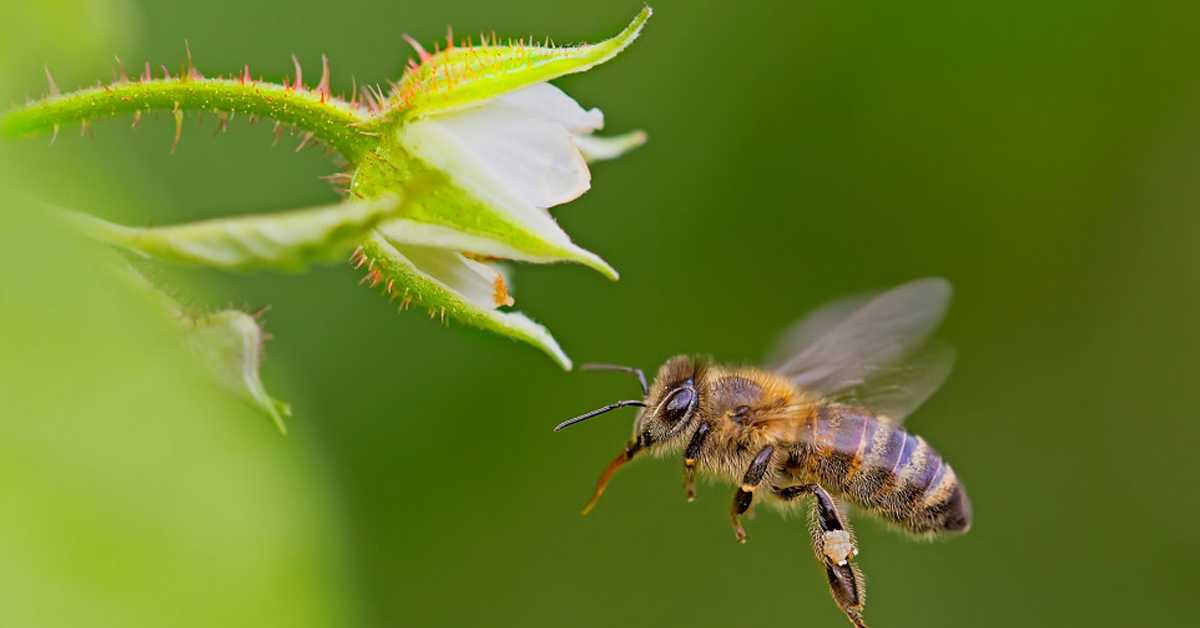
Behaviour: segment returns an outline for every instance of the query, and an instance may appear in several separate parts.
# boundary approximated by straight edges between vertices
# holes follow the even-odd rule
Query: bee
[[[859,548],[846,516],[845,501],[917,536],[932,537],[966,532],[971,524],[971,504],[955,471],[923,438],[905,431],[901,422],[939,388],[950,372],[955,352],[947,345],[929,339],[944,317],[951,297],[951,286],[943,279],[926,277],[883,292],[844,298],[813,310],[785,333],[767,369],[720,365],[707,358],[682,355],[663,363],[651,386],[638,368],[606,364],[589,365],[591,369],[621,370],[638,376],[644,398],[619,401],[560,423],[555,432],[622,407],[639,407],[631,439],[602,473],[582,514],[591,512],[616,471],[631,460],[644,455],[681,455],[687,500],[694,501],[697,472],[736,485],[729,517],[738,543],[747,540],[741,519],[754,503],[764,501],[784,510],[802,500],[811,500],[811,543],[837,605],[854,626],[864,628],[864,580],[857,562]]]

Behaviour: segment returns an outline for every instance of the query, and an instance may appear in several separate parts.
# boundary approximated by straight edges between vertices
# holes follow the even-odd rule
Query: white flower
[[[597,44],[566,47],[520,42],[485,41],[479,46],[449,44],[447,48],[431,55],[411,39],[421,62],[412,64],[394,88],[374,127],[385,137],[378,159],[366,160],[355,170],[351,191],[367,199],[387,190],[429,180],[402,215],[381,225],[380,232],[396,248],[411,245],[440,248],[480,258],[500,258],[540,263],[570,261],[585,264],[616,280],[618,272],[597,255],[573,243],[547,210],[580,197],[592,185],[588,161],[613,158],[645,142],[645,135],[639,131],[607,139],[593,135],[605,125],[600,109],[585,109],[549,81],[566,74],[585,71],[615,57],[635,39],[652,12],[646,7],[620,34]]]
[[[411,156],[442,172],[451,173],[454,183],[487,207],[505,216],[544,243],[540,250],[487,236],[468,233],[459,228],[407,220],[390,221],[382,230],[395,243],[433,245],[489,256],[536,262],[547,262],[568,259],[584,263],[615,279],[618,273],[598,256],[574,244],[546,210],[575,199],[588,190],[592,181],[584,149],[596,152],[596,141],[588,145],[593,133],[603,127],[603,114],[597,109],[585,110],[574,100],[550,83],[539,83],[495,97],[475,106],[429,117],[403,125],[398,132],[399,142]]]

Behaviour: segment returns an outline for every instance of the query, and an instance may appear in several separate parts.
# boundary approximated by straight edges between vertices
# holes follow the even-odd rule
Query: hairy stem
[[[336,150],[351,163],[357,163],[362,156],[377,144],[375,134],[363,127],[371,119],[369,115],[345,102],[330,96],[326,86],[314,91],[247,79],[212,79],[186,75],[179,78],[126,81],[48,97],[12,111],[0,119],[0,133],[12,136],[51,131],[67,123],[88,121],[124,114],[139,115],[143,112],[163,111],[176,113],[177,126],[181,120],[180,112],[195,111],[253,115],[296,126]]]

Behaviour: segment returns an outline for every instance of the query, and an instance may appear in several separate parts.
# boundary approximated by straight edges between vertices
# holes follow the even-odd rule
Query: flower
[[[546,210],[575,199],[590,189],[591,179],[587,158],[601,152],[606,143],[591,135],[603,126],[603,114],[597,109],[586,110],[553,84],[542,82],[497,96],[476,106],[410,122],[400,127],[397,140],[409,155],[442,172],[451,173],[456,195],[473,197],[462,201],[464,205],[483,205],[525,230],[529,243],[409,219],[390,221],[381,229],[393,242],[441,246],[489,256],[536,262],[567,260],[581,262],[615,279],[618,273],[598,256],[574,244]]]
[[[348,100],[333,95],[327,59],[316,87],[305,87],[298,59],[292,79],[279,84],[253,79],[248,65],[233,76],[204,77],[193,65],[191,56],[178,76],[153,77],[148,62],[140,76],[131,81],[122,68],[113,83],[61,94],[47,70],[50,95],[0,115],[0,135],[56,134],[64,123],[80,123],[85,130],[93,120],[125,113],[137,122],[146,111],[170,111],[176,124],[172,152],[180,139],[185,111],[216,113],[221,131],[235,114],[273,119],[278,133],[287,125],[301,132],[300,149],[314,140],[341,154],[348,170],[331,178],[347,185],[348,198],[336,204],[265,214],[246,214],[185,224],[145,227],[117,225],[92,216],[67,213],[69,221],[89,236],[140,257],[230,270],[269,269],[293,271],[350,255],[354,264],[365,271],[364,282],[381,289],[403,307],[420,307],[437,319],[455,321],[532,344],[569,369],[572,364],[547,330],[522,314],[502,309],[514,305],[510,280],[495,261],[503,259],[540,263],[570,261],[584,264],[615,280],[618,272],[597,255],[575,244],[548,211],[581,195],[591,186],[590,162],[614,158],[646,142],[642,131],[609,137],[595,135],[605,124],[601,110],[585,108],[550,82],[563,75],[586,71],[615,57],[636,39],[652,12],[647,6],[618,35],[593,45],[564,46],[483,38],[479,45],[448,39],[446,48],[431,54],[410,38],[417,55],[389,95],[368,88]],[[198,334],[217,349],[215,355],[235,355],[228,347],[251,347],[244,318],[212,317],[217,339]],[[275,408],[252,381],[243,386],[260,406]],[[258,357],[243,351],[250,364]]]
[[[635,40],[652,12],[647,6],[620,34],[597,44],[568,47],[485,41],[479,46],[453,44],[433,55],[409,38],[421,62],[411,64],[386,101],[378,103],[377,120],[369,129],[382,137],[378,149],[352,172],[350,194],[367,199],[420,182],[420,194],[409,194],[403,211],[377,226],[377,235],[355,252],[355,263],[368,269],[367,282],[383,288],[404,307],[416,302],[435,317],[451,318],[535,344],[567,369],[572,364],[546,330],[519,313],[496,310],[514,304],[510,281],[491,261],[503,259],[541,263],[568,261],[584,264],[615,280],[619,273],[597,255],[575,244],[547,210],[581,196],[591,185],[589,162],[615,158],[646,142],[641,130],[609,138],[595,135],[605,124],[601,110],[585,108],[549,81],[566,74],[585,71],[613,58]]]
[[[573,243],[547,209],[576,199],[591,187],[589,161],[614,158],[646,141],[641,131],[606,138],[593,135],[605,125],[600,109],[586,109],[548,81],[568,73],[581,72],[613,58],[635,39],[652,12],[646,7],[619,35],[598,44],[569,47],[537,46],[520,42],[505,45],[453,46],[431,55],[412,40],[421,62],[411,64],[389,98],[382,126],[388,136],[380,148],[379,159],[365,161],[354,175],[351,192],[371,197],[380,186],[399,184],[423,174],[438,182],[412,202],[404,217],[387,222],[379,229],[392,244],[436,247],[484,257],[536,262],[577,261],[615,280],[619,274],[599,256]]]

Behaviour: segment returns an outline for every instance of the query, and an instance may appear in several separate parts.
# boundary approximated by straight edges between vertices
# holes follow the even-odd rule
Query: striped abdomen
[[[860,408],[835,404],[821,404],[810,420],[792,461],[797,469],[828,488],[838,490],[850,501],[917,533],[963,532],[970,526],[971,509],[969,501],[953,470],[922,438],[908,433],[891,421],[879,418]]]

